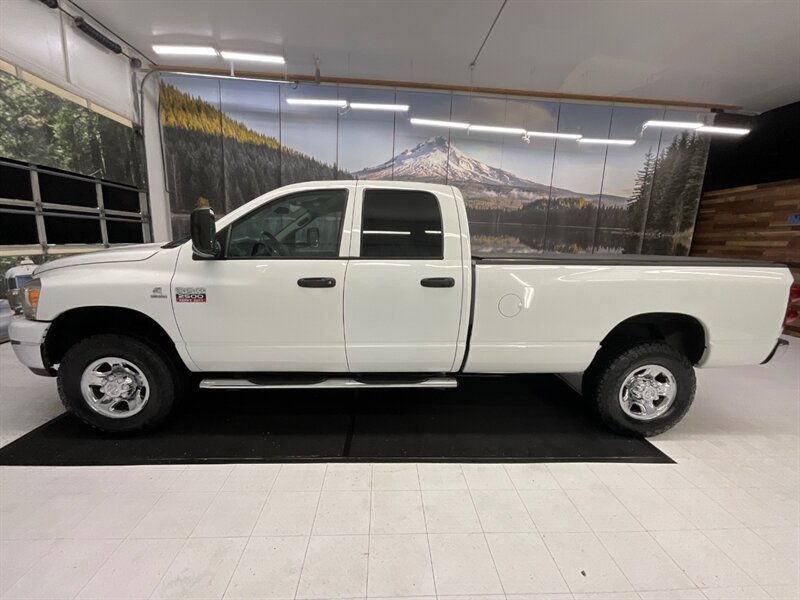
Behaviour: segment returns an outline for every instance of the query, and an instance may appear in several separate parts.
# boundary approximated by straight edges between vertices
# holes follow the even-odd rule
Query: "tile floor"
[[[699,393],[694,407],[682,424],[653,442],[678,462],[674,465],[600,464],[317,464],[46,468],[0,467],[0,597],[10,599],[52,598],[109,599],[425,598],[550,599],[715,599],[800,598],[800,339],[780,361],[763,367],[699,372]],[[32,376],[15,362],[8,344],[0,346],[0,444],[5,444],[60,412],[53,380]]]

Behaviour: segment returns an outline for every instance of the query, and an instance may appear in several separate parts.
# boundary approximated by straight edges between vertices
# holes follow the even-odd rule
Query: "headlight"
[[[21,288],[22,304],[23,312],[26,318],[34,320],[37,318],[36,317],[41,290],[41,283],[40,279],[36,278],[25,283]]]

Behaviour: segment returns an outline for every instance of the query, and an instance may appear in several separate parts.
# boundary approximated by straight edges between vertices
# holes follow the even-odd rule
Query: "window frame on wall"
[[[27,172],[30,182],[30,194],[24,194],[31,199],[10,198],[0,191],[0,214],[20,214],[34,216],[36,229],[36,239],[28,243],[3,244],[0,238],[0,254],[5,255],[44,255],[97,250],[107,247],[152,242],[152,229],[147,194],[136,187],[26,163],[0,158],[0,165],[5,169],[14,169]],[[47,219],[76,219],[97,221],[99,241],[92,243],[68,240],[57,243],[48,238]],[[55,202],[52,197],[44,198],[40,184],[40,176],[51,177],[56,185],[59,179],[83,183],[90,192],[71,203],[67,199]],[[135,225],[141,227],[141,238],[129,241],[114,241],[113,236],[109,237],[108,224],[117,222]],[[104,192],[109,195],[112,190],[131,195],[129,200],[135,198],[137,211],[105,208]]]

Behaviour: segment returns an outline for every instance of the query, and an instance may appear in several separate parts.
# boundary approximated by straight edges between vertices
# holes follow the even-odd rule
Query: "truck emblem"
[[[153,288],[152,292],[150,296],[151,298],[158,299],[165,299],[169,297],[163,293],[162,288],[162,287],[158,286],[158,287]]]
[[[206,289],[203,287],[176,287],[176,302],[206,303]]]

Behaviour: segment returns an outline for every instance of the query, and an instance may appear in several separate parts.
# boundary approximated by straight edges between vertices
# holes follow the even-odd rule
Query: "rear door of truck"
[[[344,323],[347,359],[350,372],[450,372],[458,369],[457,360],[463,353],[463,344],[460,340],[462,319],[469,319],[465,310],[465,288],[460,226],[456,199],[443,185],[432,192],[398,182],[397,188],[360,182],[357,187],[350,256],[345,280]]]

